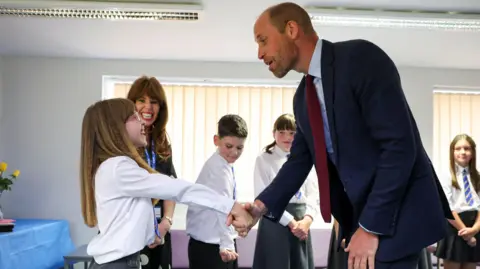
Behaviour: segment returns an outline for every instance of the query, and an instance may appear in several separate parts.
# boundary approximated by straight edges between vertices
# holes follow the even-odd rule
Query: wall
[[[78,177],[81,121],[86,107],[102,97],[102,75],[137,76],[144,74],[166,77],[213,78],[240,80],[269,80],[273,77],[261,63],[209,63],[191,62],[94,60],[17,57],[5,57],[3,61],[3,100],[11,100],[2,104],[3,115],[0,133],[4,141],[9,141],[4,146],[4,151],[8,156],[11,167],[22,169],[22,175],[11,193],[7,193],[2,199],[2,204],[9,217],[61,218],[70,220],[73,240],[77,244],[85,243],[97,232],[84,226],[80,211],[79,184]],[[448,70],[413,68],[400,68],[404,88],[422,135],[425,146],[430,154],[433,142],[432,133],[432,87],[437,84],[450,85],[480,86],[480,71]],[[286,79],[297,80],[301,77],[297,74],[292,74]]]
[[[2,123],[3,123],[2,118],[4,108],[3,105],[3,82],[2,78],[3,64],[3,59],[4,58],[0,57],[0,161],[4,161],[3,148],[4,141],[2,139],[2,129],[5,128]]]

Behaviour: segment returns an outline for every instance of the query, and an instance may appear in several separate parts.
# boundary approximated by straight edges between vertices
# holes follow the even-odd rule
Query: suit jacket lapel
[[[334,151],[334,155],[336,159],[338,159],[338,155],[337,138],[335,125],[334,106],[335,95],[334,88],[334,72],[333,61],[334,63],[333,44],[325,40],[323,40],[322,48],[321,65],[322,83],[328,120],[330,133],[333,147]]]

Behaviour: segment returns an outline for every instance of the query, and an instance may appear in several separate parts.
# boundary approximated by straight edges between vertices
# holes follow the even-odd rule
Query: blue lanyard
[[[156,159],[155,146],[153,138],[152,137],[151,144],[151,153],[150,155],[145,147],[145,153],[148,165],[153,169],[156,169]],[[161,236],[158,229],[158,223],[155,212],[155,206],[153,206],[154,221],[154,225],[155,233],[157,237],[161,238]]]
[[[295,195],[296,198],[299,199],[301,198],[302,194],[302,193],[299,189]],[[290,154],[288,154],[286,155],[287,159],[287,161],[290,156]]]
[[[148,164],[151,168],[156,169],[156,159],[155,146],[154,141],[152,138],[151,145],[151,154],[149,154],[146,147],[145,148],[145,153],[147,161]]]
[[[235,178],[234,167],[232,166],[233,182],[234,185],[233,190],[233,199],[236,200],[236,182]]]

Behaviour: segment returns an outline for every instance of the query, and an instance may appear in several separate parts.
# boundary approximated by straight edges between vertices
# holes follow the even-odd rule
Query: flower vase
[[[3,191],[0,191],[0,220],[3,219],[3,216],[1,204],[1,198]]]

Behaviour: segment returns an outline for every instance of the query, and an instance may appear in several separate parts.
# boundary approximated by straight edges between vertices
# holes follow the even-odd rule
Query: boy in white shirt
[[[189,206],[187,213],[187,225],[186,230],[190,238],[188,250],[190,269],[238,269],[235,241],[237,234],[232,226],[228,227],[217,221],[215,217],[216,213],[215,211],[195,206]],[[196,183],[206,185],[224,196],[236,200],[237,196],[236,190],[235,174],[233,163],[241,156],[248,133],[245,121],[239,115],[225,115],[219,120],[217,133],[214,137],[214,142],[217,148],[217,150],[205,163],[197,179]]]

